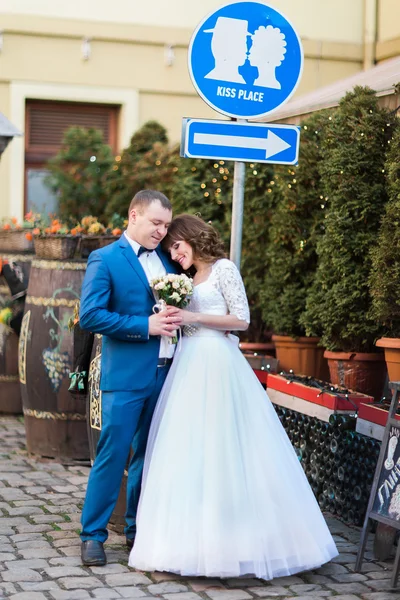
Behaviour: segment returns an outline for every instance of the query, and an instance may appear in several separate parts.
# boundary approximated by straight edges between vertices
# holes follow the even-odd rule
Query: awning
[[[269,117],[261,120],[270,122],[283,121],[298,122],[307,115],[321,109],[330,108],[337,106],[340,100],[347,92],[352,90],[356,86],[367,86],[375,90],[378,97],[393,96],[392,103],[385,102],[385,104],[394,109],[398,106],[399,100],[394,91],[393,86],[400,82],[400,57],[396,57],[371,68],[304,95],[289,102]]]

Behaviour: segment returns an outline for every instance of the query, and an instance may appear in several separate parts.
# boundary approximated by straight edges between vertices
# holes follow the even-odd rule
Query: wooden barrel
[[[0,323],[0,413],[11,414],[20,414],[22,411],[22,405],[18,372],[18,337],[14,331]]]
[[[22,404],[18,372],[18,334],[12,329],[0,324],[0,413],[11,414],[18,414],[22,413]],[[21,297],[26,289],[28,284],[32,258],[33,254],[13,254],[0,252],[0,259],[2,266],[0,278],[0,294],[2,303],[11,301],[11,294]],[[18,301],[22,308],[23,299]]]
[[[93,463],[97,453],[97,445],[101,434],[102,418],[102,395],[100,389],[101,361],[101,335],[96,335],[94,341],[89,372],[89,381],[87,401],[87,422],[91,463]],[[125,526],[126,496],[127,476],[129,472],[125,469],[117,502],[110,519],[109,525],[110,529],[122,534]]]
[[[85,402],[79,397],[75,397],[68,391],[69,383],[69,374],[73,369],[73,335],[68,329],[68,321],[72,317],[75,304],[80,297],[82,281],[87,264],[81,261],[57,261],[33,259],[26,299],[19,344],[19,370],[28,452],[37,455],[54,458],[64,462],[89,460],[89,450],[85,419]]]

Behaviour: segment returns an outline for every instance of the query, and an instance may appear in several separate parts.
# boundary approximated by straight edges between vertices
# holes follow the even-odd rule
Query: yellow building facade
[[[132,134],[142,123],[154,118],[166,126],[171,141],[179,141],[182,117],[219,117],[196,94],[189,78],[187,66],[187,49],[192,31],[200,20],[223,3],[219,0],[154,0],[150,3],[126,0],[113,3],[108,0],[53,0],[52,4],[46,0],[0,0],[0,111],[24,133],[23,137],[13,139],[0,160],[0,216],[12,215],[20,218],[29,206],[27,199],[46,158],[57,146],[55,130],[46,129],[52,118],[60,128],[72,104],[81,112],[77,123],[85,123],[85,114],[93,124],[102,119],[110,129],[108,141],[117,152],[129,143]],[[295,96],[306,93],[370,67],[376,62],[400,54],[400,24],[396,15],[398,0],[274,0],[271,4],[287,16],[301,36],[305,53],[304,74]],[[46,147],[40,147],[41,127],[46,135]]]

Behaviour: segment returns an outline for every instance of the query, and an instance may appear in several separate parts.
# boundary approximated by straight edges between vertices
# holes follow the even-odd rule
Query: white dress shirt
[[[156,251],[150,252],[143,252],[138,259],[145,273],[149,283],[155,278],[164,276],[166,274],[166,270]],[[159,358],[172,358],[175,350],[175,345],[170,343],[170,338],[161,335],[160,345]],[[137,242],[129,237],[125,230],[124,234],[129,243],[136,255],[137,255],[141,245]]]

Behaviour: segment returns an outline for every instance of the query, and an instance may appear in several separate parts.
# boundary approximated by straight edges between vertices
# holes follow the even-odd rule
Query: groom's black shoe
[[[106,565],[107,561],[103,546],[103,543],[97,540],[88,540],[81,543],[81,555],[82,563],[87,566],[101,566]]]
[[[136,537],[126,537],[126,545],[130,551],[132,549],[134,544],[135,538]]]

